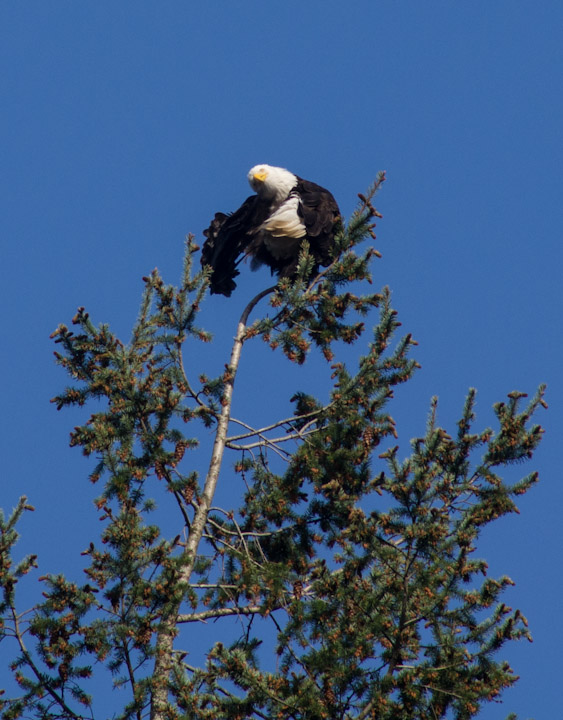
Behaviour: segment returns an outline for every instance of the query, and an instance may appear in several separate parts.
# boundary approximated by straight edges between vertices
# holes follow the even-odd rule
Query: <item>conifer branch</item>
[[[13,625],[14,634],[25,662],[32,672],[36,679],[40,697],[43,691],[50,695],[56,705],[65,713],[64,717],[72,718],[74,720],[83,720],[83,716],[76,713],[68,706],[61,694],[56,691],[50,679],[43,673],[38,668],[26,646],[23,639],[23,634],[20,627],[18,614],[16,612],[15,607],[11,604],[10,609]]]

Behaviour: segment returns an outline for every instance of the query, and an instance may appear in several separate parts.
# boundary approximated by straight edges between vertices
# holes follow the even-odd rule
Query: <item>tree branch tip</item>
[[[512,391],[507,394],[507,398],[508,397],[512,399],[517,399],[524,398],[528,397],[528,394],[524,392],[516,391]]]

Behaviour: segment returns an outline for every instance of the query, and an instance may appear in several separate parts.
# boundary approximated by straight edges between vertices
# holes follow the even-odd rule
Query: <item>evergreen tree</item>
[[[503,467],[530,458],[543,433],[531,416],[543,400],[543,387],[527,405],[516,391],[495,407],[498,429],[473,430],[475,392],[470,390],[454,434],[440,428],[433,399],[424,437],[413,440],[410,456],[400,460],[395,425],[389,410],[395,386],[406,382],[418,366],[408,355],[415,343],[410,335],[394,339],[399,326],[388,289],[360,295],[352,291],[370,281],[371,248],[357,255],[355,246],[373,234],[373,197],[384,178],[380,176],[338,237],[334,262],[311,280],[312,261],[304,247],[295,281],[284,280],[255,297],[243,311],[228,363],[217,378],[198,373],[193,346],[212,337],[196,323],[207,286],[207,272],[192,270],[196,244],[189,238],[181,285],[166,285],[156,270],[147,279],[141,309],[129,343],[122,343],[105,324],[97,328],[82,307],[73,319],[74,332],[61,324],[54,334],[57,360],[73,381],[54,401],[58,408],[101,401],[86,422],[73,430],[70,443],[97,460],[89,479],[101,488],[95,509],[103,523],[101,537],[86,548],[86,583],[69,580],[62,573],[42,576],[45,600],[30,613],[16,608],[17,583],[37,565],[34,555],[14,566],[10,553],[17,539],[16,522],[31,507],[23,497],[11,517],[0,525],[1,639],[16,646],[11,666],[21,690],[17,697],[0,699],[2,718],[92,718],[91,677],[104,666],[127,692],[126,703],[115,693],[115,718],[142,720],[275,718],[407,720],[470,719],[518,679],[499,654],[506,642],[529,637],[525,617],[500,599],[511,579],[487,577],[487,564],[474,555],[481,529],[516,508],[514,499],[537,482],[536,472],[511,485],[500,476]],[[241,351],[262,340],[293,363],[329,363],[333,383],[325,401],[296,388],[289,391],[294,413],[258,428],[233,416],[233,392]],[[196,472],[197,434],[203,427],[214,430],[207,474]],[[220,482],[239,489],[237,506],[219,507],[214,500]],[[338,358],[345,344],[365,341],[365,353],[354,367]],[[157,525],[155,507],[171,498],[177,512]],[[364,319],[375,308],[380,316],[370,338]],[[271,308],[251,323],[249,319],[268,295]]]

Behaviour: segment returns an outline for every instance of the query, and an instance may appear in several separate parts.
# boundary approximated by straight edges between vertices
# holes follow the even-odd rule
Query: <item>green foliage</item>
[[[96,412],[72,432],[71,443],[96,460],[89,479],[102,487],[94,508],[103,524],[100,538],[85,549],[87,583],[82,585],[55,574],[44,576],[44,601],[29,614],[16,610],[15,586],[36,564],[32,556],[11,569],[16,523],[27,506],[24,498],[8,522],[1,518],[0,579],[3,590],[1,640],[15,642],[17,655],[11,666],[22,693],[1,703],[2,718],[84,718],[93,713],[91,675],[104,666],[128,695],[115,718],[196,719],[278,718],[411,720],[469,719],[517,679],[499,653],[508,641],[529,637],[525,618],[501,599],[511,579],[487,577],[487,563],[474,555],[482,528],[516,509],[515,499],[538,481],[535,472],[510,485],[499,474],[504,467],[531,458],[543,432],[531,419],[543,399],[543,388],[523,407],[523,393],[510,393],[508,402],[495,405],[498,429],[473,430],[475,391],[470,390],[454,437],[437,424],[437,401],[433,401],[425,435],[412,441],[410,456],[400,460],[395,423],[389,410],[395,387],[407,382],[418,365],[408,354],[415,343],[410,335],[395,339],[399,324],[387,290],[359,295],[356,289],[370,280],[369,263],[377,253],[371,248],[357,256],[355,246],[373,234],[373,196],[383,179],[381,175],[339,236],[333,263],[310,281],[311,260],[304,246],[296,280],[281,280],[269,299],[272,312],[247,325],[248,316],[264,293],[253,300],[243,314],[230,359],[221,375],[211,378],[184,362],[185,348],[211,339],[195,322],[207,287],[207,271],[192,273],[195,245],[189,237],[181,286],[166,286],[156,271],[146,278],[141,310],[128,345],[118,340],[105,324],[97,328],[82,307],[73,319],[76,332],[61,324],[54,334],[57,360],[74,383],[52,400],[60,408],[97,402]],[[241,348],[257,338],[301,365],[311,356],[330,363],[333,384],[326,402],[300,389],[287,392],[294,405],[294,414],[258,428],[231,417],[232,394]],[[355,365],[338,360],[339,349],[364,337],[369,312],[380,314],[364,354]],[[199,423],[215,432],[208,473],[202,473],[198,453],[210,451],[198,445]],[[218,507],[214,502],[216,482],[241,489],[231,507]],[[229,466],[222,461],[225,448],[236,460]]]

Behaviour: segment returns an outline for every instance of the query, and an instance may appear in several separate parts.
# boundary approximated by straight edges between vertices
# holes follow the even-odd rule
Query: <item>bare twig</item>
[[[249,432],[227,437],[228,442],[236,441],[258,435],[262,435],[267,432],[285,425],[290,425],[300,420],[310,418],[311,422],[334,405],[334,402],[331,402],[321,408],[301,415],[295,415],[263,427],[256,430],[246,423],[231,417],[230,421],[238,424],[248,429]]]
[[[178,616],[177,623],[204,622],[210,619],[215,619],[220,617],[242,615],[247,615],[258,614],[264,612],[264,607],[256,605],[228,608],[220,608],[213,610],[203,611],[198,613],[186,614],[182,614]]]
[[[310,435],[315,434],[319,429],[313,429],[303,432],[303,428],[300,431],[275,438],[270,438],[259,436],[263,438],[258,441],[244,445],[239,445],[227,440],[227,447],[238,450],[249,450],[258,447],[268,447],[275,448],[280,451],[290,455],[287,451],[278,448],[278,444],[292,440],[299,439],[303,439]]]

